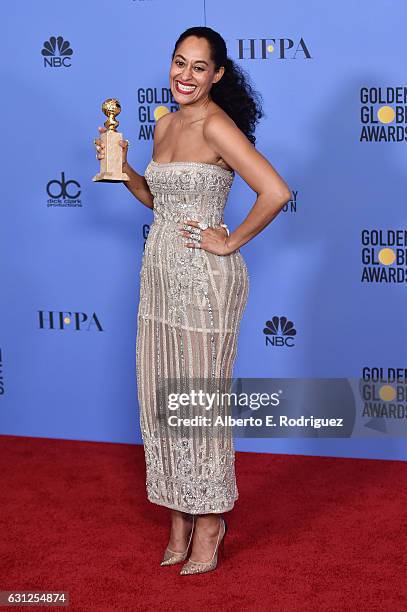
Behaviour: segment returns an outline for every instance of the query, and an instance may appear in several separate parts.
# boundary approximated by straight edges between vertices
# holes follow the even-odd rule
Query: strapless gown
[[[207,222],[209,226],[219,226],[223,221],[224,208],[234,179],[234,172],[213,164],[197,162],[157,162],[150,160],[144,175],[154,199],[154,217],[145,245],[140,274],[140,295],[136,349],[136,365],[141,429],[145,450],[147,496],[150,502],[192,514],[219,513],[230,510],[238,497],[235,470],[235,454],[231,427],[215,427],[169,426],[167,416],[179,415],[165,404],[166,382],[200,380],[207,386],[213,381],[217,390],[224,381],[232,380],[240,323],[248,299],[249,279],[246,264],[239,250],[225,256],[215,255],[203,249],[184,247],[188,239],[181,235],[178,225],[188,219]],[[218,407],[218,415],[230,414],[229,407]]]

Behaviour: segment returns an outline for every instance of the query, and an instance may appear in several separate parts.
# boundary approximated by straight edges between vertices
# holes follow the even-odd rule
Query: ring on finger
[[[190,225],[184,224],[184,229],[190,233],[192,235],[194,235],[198,233],[197,230],[197,228],[189,226]]]

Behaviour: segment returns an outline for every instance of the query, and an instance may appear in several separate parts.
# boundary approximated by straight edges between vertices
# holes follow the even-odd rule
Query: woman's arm
[[[153,197],[150,191],[144,176],[138,174],[130,165],[127,160],[128,141],[120,141],[119,144],[123,151],[123,156],[122,171],[126,173],[129,177],[130,181],[124,181],[125,185],[134,196],[143,204],[151,209],[153,208]],[[105,147],[100,138],[93,140],[97,150],[96,157],[100,160],[105,157]],[[98,129],[99,133],[101,134],[107,131],[106,126],[99,126]]]
[[[123,183],[132,194],[142,203],[149,208],[153,210],[153,196],[150,191],[149,187],[146,180],[143,176],[138,174],[130,165],[127,160],[123,165],[123,170],[129,177],[130,181],[123,181]]]
[[[150,191],[147,183],[144,177],[140,175],[128,164],[126,155],[126,160],[123,166],[123,172],[127,173],[130,178],[130,181],[125,181],[124,183],[131,193],[145,205],[152,209],[153,207],[153,197]],[[166,128],[171,120],[171,115],[169,112],[168,114],[161,116],[157,121],[154,128],[153,149],[154,150],[157,143],[164,136]]]
[[[287,184],[270,163],[254,146],[236,125],[233,120],[224,113],[215,113],[209,117],[204,126],[204,136],[211,148],[232,168],[236,171],[257,194],[257,198],[252,208],[246,218],[230,235],[227,240],[227,247],[233,252],[248,242],[267,226],[277,215],[284,206],[292,197],[291,192]]]

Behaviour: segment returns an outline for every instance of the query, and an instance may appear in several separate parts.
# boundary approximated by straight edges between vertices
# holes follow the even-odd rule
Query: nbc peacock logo
[[[71,67],[71,58],[73,54],[73,51],[68,40],[64,40],[62,36],[51,36],[48,41],[44,41],[41,53],[44,59],[44,67],[60,68],[61,67]]]
[[[294,337],[296,336],[297,332],[292,321],[288,320],[285,316],[275,316],[270,320],[266,321],[266,326],[263,330],[266,342],[266,346],[280,347],[284,346],[289,347],[294,347]]]

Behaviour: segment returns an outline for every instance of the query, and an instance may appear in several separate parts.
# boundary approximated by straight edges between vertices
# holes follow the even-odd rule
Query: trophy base
[[[125,173],[118,174],[111,172],[102,172],[95,175],[92,180],[94,181],[115,182],[126,181],[130,180],[128,175]]]

